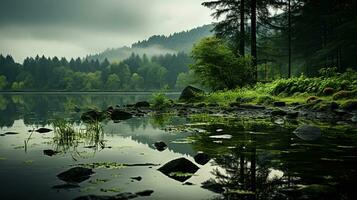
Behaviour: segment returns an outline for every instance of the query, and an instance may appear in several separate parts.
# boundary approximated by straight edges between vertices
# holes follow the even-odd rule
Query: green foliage
[[[186,53],[178,53],[176,54],[169,54],[154,56],[150,58],[144,54],[141,58],[139,55],[133,54],[128,58],[120,62],[109,63],[106,59],[102,62],[95,60],[83,60],[79,58],[68,61],[63,57],[60,61],[57,57],[49,58],[36,56],[35,58],[26,58],[21,66],[15,62],[10,55],[6,57],[0,55],[0,90],[55,90],[76,91],[85,90],[83,91],[110,90],[157,90],[167,85],[171,88],[175,88],[177,77],[180,73],[186,73],[188,70],[188,65],[193,61]]]
[[[170,99],[166,96],[164,92],[156,92],[158,93],[153,93],[152,96],[151,101],[152,107],[159,110],[167,108],[171,103]]]
[[[308,78],[302,75],[298,77],[287,79],[279,79],[267,85],[271,88],[271,94],[278,95],[284,93],[288,95],[292,95],[296,93],[310,93],[319,94],[323,93],[325,88],[332,88],[336,91],[345,90],[351,90],[357,87],[357,73],[354,71],[348,71],[342,74],[335,73],[335,75],[330,77],[322,77]]]
[[[7,86],[7,81],[5,76],[4,75],[0,75],[0,90],[4,88],[5,88],[6,84]]]
[[[254,79],[252,64],[252,59],[249,57],[237,57],[230,47],[222,40],[215,37],[203,38],[199,43],[195,45],[192,51],[192,55],[194,59],[194,63],[190,67],[199,78],[203,85],[207,86],[215,90],[224,89],[232,89],[238,86],[243,86],[254,82],[253,77]]]

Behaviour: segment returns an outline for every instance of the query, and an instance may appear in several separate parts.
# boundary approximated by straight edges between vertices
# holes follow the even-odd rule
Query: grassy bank
[[[335,74],[332,76],[323,76],[314,78],[310,78],[303,76],[286,79],[279,79],[269,83],[259,83],[254,86],[222,91],[213,92],[206,95],[201,100],[206,103],[217,103],[226,106],[233,102],[238,102],[242,103],[270,105],[277,101],[284,101],[287,105],[292,104],[316,103],[322,106],[327,103],[335,102],[343,107],[352,102],[357,102],[357,73],[353,71],[349,71],[342,74]]]

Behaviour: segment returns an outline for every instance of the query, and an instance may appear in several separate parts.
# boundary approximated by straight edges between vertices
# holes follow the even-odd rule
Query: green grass
[[[317,97],[325,102],[330,102],[334,101],[341,105],[350,100],[357,100],[357,73],[353,71],[348,71],[342,74],[335,73],[337,74],[332,77],[323,77],[325,76],[310,78],[303,76],[286,79],[279,79],[269,83],[259,83],[254,86],[239,88],[232,90],[217,91],[207,94],[204,98],[203,102],[208,103],[217,103],[223,106],[227,106],[238,99],[242,99],[244,103],[253,104],[261,104],[270,105],[275,101],[285,101],[287,104],[298,103],[302,104],[307,103],[307,99],[312,96],[316,96]],[[323,94],[324,88],[332,88],[335,92],[335,94],[330,96]],[[336,98],[337,95],[340,98]]]

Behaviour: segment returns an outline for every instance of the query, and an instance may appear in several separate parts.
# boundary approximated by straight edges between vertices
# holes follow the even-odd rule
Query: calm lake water
[[[306,122],[300,121],[286,122],[282,125],[271,123],[272,119],[257,119],[253,120],[203,116],[186,119],[172,115],[151,115],[116,123],[108,121],[102,123],[103,134],[95,135],[81,135],[74,139],[62,138],[55,132],[39,133],[28,131],[43,127],[53,129],[52,123],[60,119],[70,121],[77,130],[84,130],[87,126],[80,122],[80,113],[92,108],[105,109],[110,105],[123,105],[150,99],[150,94],[36,94],[0,95],[0,134],[15,132],[20,134],[0,136],[0,157],[1,199],[71,199],[88,194],[103,195],[113,195],[124,192],[137,192],[149,189],[155,191],[150,197],[139,197],[138,199],[301,199],[353,199],[357,196],[355,187],[357,179],[357,135],[356,126],[350,124],[330,125],[317,122]],[[163,165],[176,158],[184,157],[195,163],[193,158],[200,150],[210,155],[211,161],[205,165],[198,165],[200,169],[186,181],[191,185],[172,179],[157,170],[160,166],[117,167],[121,164],[141,164],[150,163]],[[60,187],[66,183],[58,179],[56,175],[75,166],[89,166],[94,163],[98,163],[91,178],[80,183],[78,187]],[[314,123],[322,128],[322,136],[318,141],[308,142],[298,138],[292,132],[296,126],[302,123]],[[163,141],[169,146],[165,151],[159,152],[154,147],[155,141]],[[52,157],[44,155],[43,150],[51,149],[60,152]],[[140,182],[131,178],[141,176]],[[171,98],[177,98],[177,94],[171,94]],[[75,107],[79,108],[81,112],[75,112]]]

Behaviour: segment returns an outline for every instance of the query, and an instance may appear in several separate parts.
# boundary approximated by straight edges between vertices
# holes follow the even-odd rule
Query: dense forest
[[[132,90],[136,91],[143,90],[155,90],[163,88],[172,89],[183,86],[176,85],[177,79],[181,73],[187,72],[189,63],[192,62],[190,57],[185,53],[169,54],[154,56],[150,58],[145,55],[141,56],[133,53],[130,57],[120,62],[110,62],[106,59],[102,62],[95,60],[82,59],[80,58],[68,60],[65,58],[58,59],[57,57],[49,58],[44,57],[26,58],[22,64],[16,63],[12,57],[0,55],[0,90],[52,90],[75,91],[82,90],[86,91],[93,90]]]
[[[194,50],[193,55],[197,61],[193,70],[200,74],[208,74],[203,72],[207,72],[210,67],[214,77],[217,71],[225,71],[234,69],[242,77],[255,76],[255,81],[273,80],[282,77],[300,76],[302,74],[309,76],[318,76],[321,69],[326,68],[336,68],[338,72],[344,72],[348,68],[356,69],[355,59],[357,55],[355,49],[357,41],[354,35],[357,30],[357,16],[355,11],[357,7],[356,1],[346,0],[342,1],[332,0],[315,1],[307,0],[269,0],[259,1],[251,0],[229,1],[218,0],[205,2],[203,5],[213,10],[212,16],[218,20],[214,25],[215,39],[201,41]],[[242,66],[239,60],[248,55],[252,61],[252,66]],[[233,88],[242,84],[227,87]],[[215,44],[216,48],[209,48]],[[244,67],[252,69],[247,71]],[[247,84],[252,83],[248,79]],[[198,67],[207,65],[203,68]]]

